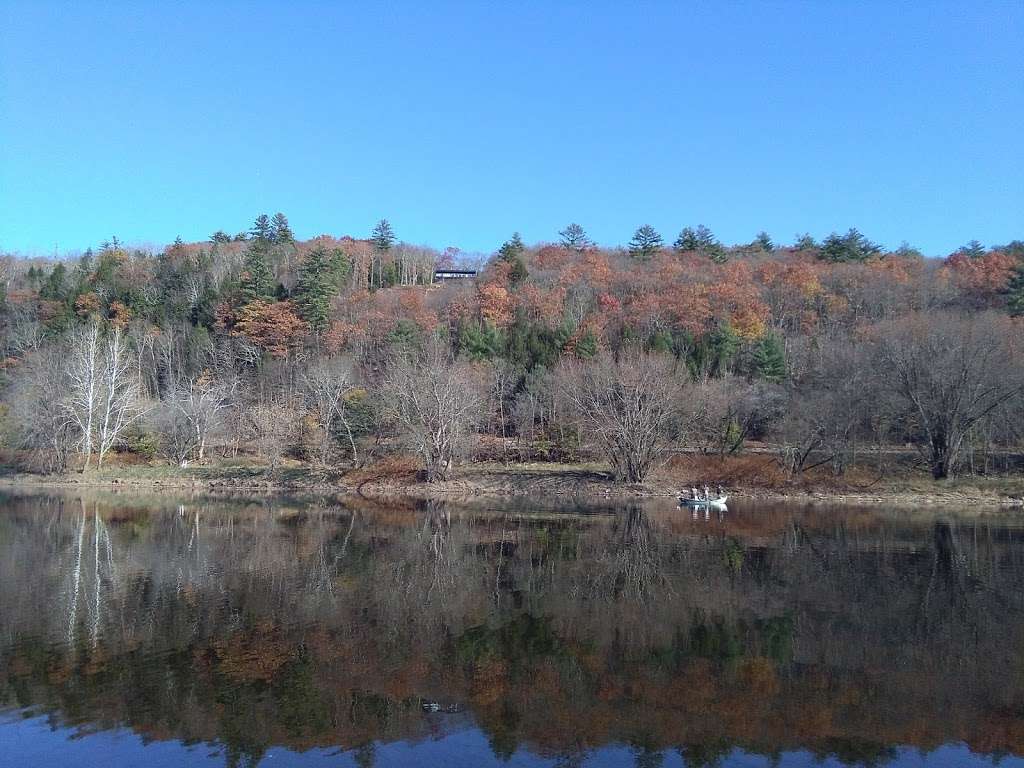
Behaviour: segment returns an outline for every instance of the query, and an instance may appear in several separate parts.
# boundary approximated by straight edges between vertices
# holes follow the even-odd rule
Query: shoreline
[[[84,488],[165,491],[199,490],[216,493],[300,493],[353,496],[376,501],[398,498],[458,502],[478,500],[525,500],[551,497],[582,502],[621,502],[679,497],[679,488],[688,488],[693,482],[656,477],[644,484],[616,484],[599,470],[573,465],[547,467],[532,465],[502,467],[466,467],[449,480],[429,485],[410,476],[387,477],[361,476],[359,471],[332,475],[309,468],[289,468],[271,475],[262,470],[215,467],[183,469],[164,467],[129,467],[120,472],[111,468],[88,474],[37,475],[26,473],[0,474],[0,488]],[[901,487],[896,479],[869,492],[847,487],[828,488],[811,485],[776,488],[730,483],[726,490],[737,501],[790,501],[799,503],[884,504],[891,506],[983,506],[1007,509],[1024,508],[1024,478],[1013,478],[1015,494],[1004,489],[981,488],[982,478],[968,478],[931,489]]]

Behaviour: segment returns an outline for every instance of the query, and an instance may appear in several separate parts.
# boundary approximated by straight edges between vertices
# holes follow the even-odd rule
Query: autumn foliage
[[[235,315],[231,335],[243,338],[268,354],[273,358],[284,358],[301,345],[308,330],[305,323],[296,313],[291,303],[286,301],[272,303],[259,300],[255,300],[241,307]]]
[[[13,386],[4,395],[12,434],[30,451],[63,454],[76,435],[54,435],[53,404],[41,403],[27,384],[32,365],[55,364],[76,329],[93,322],[124,334],[132,349],[135,373],[147,399],[175,411],[172,399],[206,370],[234,394],[219,424],[234,456],[254,443],[250,415],[272,402],[285,404],[303,426],[311,395],[296,390],[307,369],[321,360],[341,361],[368,395],[356,432],[346,433],[350,456],[361,455],[354,442],[373,440],[376,455],[399,449],[400,436],[388,418],[399,412],[382,389],[390,365],[440,339],[455,360],[486,370],[478,430],[501,447],[504,460],[513,441],[521,455],[595,455],[599,439],[571,423],[556,384],[559,370],[640,353],[664,357],[666,375],[684,385],[717,388],[715,414],[682,412],[672,449],[741,451],[749,440],[775,443],[788,470],[798,475],[819,453],[856,454],[856,445],[927,443],[919,414],[882,385],[879,362],[847,351],[877,343],[877,330],[918,315],[937,323],[980,312],[1003,316],[1024,314],[1024,246],[1018,243],[986,249],[975,242],[944,259],[926,259],[907,246],[889,253],[853,229],[819,244],[806,235],[793,248],[779,247],[763,232],[752,244],[725,248],[705,227],[686,228],[672,247],[651,230],[631,248],[598,248],[577,224],[566,228],[559,243],[526,244],[515,234],[488,258],[474,258],[452,247],[440,251],[400,242],[384,220],[370,239],[324,235],[297,241],[284,215],[259,217],[251,231],[234,236],[219,231],[206,243],[176,242],[157,254],[113,241],[70,262],[0,260],[4,272],[2,358]],[[1018,443],[1023,430],[1008,399],[1005,413],[992,413],[966,437],[986,458]],[[297,459],[308,456],[307,429],[297,428],[284,452]],[[434,280],[436,267],[476,269],[468,279]],[[861,400],[836,403],[837,383],[855,381]],[[686,420],[698,421],[718,439],[695,438]],[[836,459],[833,470],[841,475],[847,462]],[[853,414],[847,422],[821,415]]]

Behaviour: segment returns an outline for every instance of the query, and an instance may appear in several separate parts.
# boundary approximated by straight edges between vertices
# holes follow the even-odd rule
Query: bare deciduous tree
[[[694,386],[694,397],[689,403],[692,414],[692,438],[703,453],[716,453],[721,456],[736,453],[742,449],[744,442],[764,428],[766,424],[778,417],[782,409],[784,398],[778,386],[764,383],[754,383],[730,374],[718,379],[703,376]]]
[[[1021,331],[1010,319],[989,313],[969,317],[933,313],[911,315],[876,328],[880,364],[890,377],[891,385],[912,412],[934,479],[948,478],[955,470],[966,438],[972,427],[1002,405],[1021,393],[1024,386]]]
[[[102,364],[100,359],[101,335],[99,323],[94,322],[78,330],[72,335],[65,368],[69,386],[68,393],[63,405],[66,414],[77,430],[79,451],[85,456],[84,469],[88,469],[92,457],[101,393]]]
[[[353,384],[354,379],[350,361],[336,360],[319,360],[303,375],[303,386],[307,410],[312,416],[320,433],[318,456],[321,465],[328,465],[335,429],[340,427],[345,436],[354,466],[358,466],[359,455],[355,438],[355,426],[353,416],[353,405],[357,395],[357,389]]]
[[[281,459],[291,444],[296,434],[301,418],[301,412],[291,400],[281,398],[258,403],[251,407],[246,415],[248,425],[260,456],[268,461],[268,471],[272,473],[277,469]]]
[[[6,328],[6,337],[4,341],[8,349],[15,354],[24,354],[41,349],[46,341],[45,329],[24,305],[7,309],[5,318]]]
[[[32,467],[45,472],[60,472],[66,469],[69,455],[75,446],[75,436],[72,423],[63,409],[59,407],[60,395],[63,389],[61,356],[55,349],[32,352],[27,355],[19,370],[19,374],[13,381],[8,397],[11,412],[17,415],[16,445],[30,454]]]
[[[512,410],[512,417],[518,439],[520,458],[524,460],[532,456],[539,444],[547,448],[547,440],[560,424],[558,418],[558,404],[557,389],[552,372],[545,369],[537,369],[527,373],[516,396]]]
[[[798,377],[794,377],[794,390],[790,392],[790,403],[777,429],[783,465],[794,475],[829,462],[836,476],[844,474],[859,434],[868,433],[872,422],[872,410],[877,411],[880,401],[880,383],[869,349],[843,336],[827,339],[825,343],[816,345],[813,353],[806,355]]]
[[[191,457],[201,462],[204,458],[207,441],[211,433],[221,424],[223,413],[230,403],[234,388],[225,383],[215,381],[208,373],[185,381],[170,392],[154,415],[164,452],[180,466],[184,467]]]
[[[137,359],[131,354],[121,328],[116,326],[108,333],[102,359],[101,389],[102,397],[100,401],[97,466],[102,467],[105,456],[122,438],[125,429],[143,413],[137,364]]]
[[[634,352],[624,352],[617,360],[606,354],[588,362],[569,360],[561,365],[559,380],[561,394],[574,414],[582,433],[596,440],[609,460],[616,478],[628,482],[642,482],[669,445],[678,430],[683,390],[672,367],[672,361],[658,356]]]
[[[410,445],[424,462],[428,482],[445,480],[474,425],[479,420],[482,398],[480,376],[472,366],[454,359],[448,345],[438,339],[431,339],[421,351],[399,356],[390,362],[383,383],[385,397]]]
[[[517,367],[504,360],[497,360],[489,362],[487,369],[490,378],[488,390],[488,410],[496,423],[496,428],[492,427],[491,432],[500,436],[501,441],[503,461],[507,465],[509,460],[507,440],[508,402],[522,374],[521,370]]]
[[[65,362],[68,390],[61,408],[77,431],[79,451],[85,456],[84,470],[88,470],[93,452],[97,452],[97,465],[101,468],[106,455],[123,437],[126,428],[143,413],[135,358],[129,353],[123,332],[116,326],[108,331],[105,338],[99,323],[95,321],[74,332]]]

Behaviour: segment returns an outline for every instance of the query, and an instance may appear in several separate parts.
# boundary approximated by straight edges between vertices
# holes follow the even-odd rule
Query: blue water
[[[298,499],[224,499],[0,495],[0,766],[144,766],[355,766],[500,766],[690,768],[841,766],[1024,766],[1024,521],[1010,515],[740,504],[722,514],[695,517],[660,503],[566,511],[520,503],[507,509],[408,503],[384,507]]]
[[[97,733],[86,733],[53,725],[46,717],[0,721],[0,750],[5,766],[42,766],[73,765],[79,768],[136,768],[176,768],[183,765],[216,768],[224,766],[224,754],[214,745],[186,745],[176,742],[145,742],[131,731],[119,730]],[[381,768],[416,766],[423,768],[452,768],[463,766],[522,768],[553,768],[561,764],[559,758],[541,758],[522,749],[505,762],[494,756],[485,737],[479,730],[470,728],[435,740],[374,745],[375,765]],[[949,744],[926,754],[907,748],[898,748],[896,757],[884,764],[893,768],[970,768],[986,766],[1013,768],[1024,766],[1024,759],[1016,757],[990,757],[973,754],[965,745]],[[259,765],[283,768],[329,768],[359,767],[356,753],[333,749],[315,749],[300,753],[283,748],[272,748]],[[843,763],[833,758],[818,759],[806,752],[785,752],[776,760],[735,750],[719,764],[724,768],[842,768]],[[607,746],[588,753],[579,765],[594,768],[631,767],[637,765],[637,751],[621,746]],[[661,768],[686,768],[686,763],[680,754],[668,752],[662,756]]]

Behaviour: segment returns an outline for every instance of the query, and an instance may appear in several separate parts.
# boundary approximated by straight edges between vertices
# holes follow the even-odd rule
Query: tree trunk
[[[932,439],[931,448],[931,470],[933,479],[940,480],[948,478],[951,466],[951,457],[949,447],[944,437],[937,437]]]

